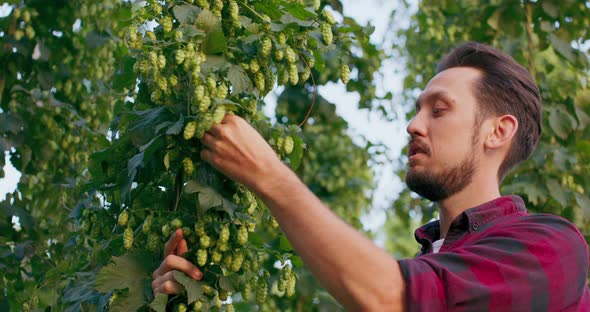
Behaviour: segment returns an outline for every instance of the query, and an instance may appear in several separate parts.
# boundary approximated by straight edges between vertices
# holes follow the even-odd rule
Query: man
[[[510,57],[485,45],[468,43],[457,48],[442,60],[437,69],[438,74],[430,81],[416,103],[416,115],[407,128],[411,138],[409,145],[409,168],[406,179],[409,188],[438,205],[440,219],[416,230],[416,238],[422,245],[421,255],[416,258],[397,261],[336,216],[282,163],[260,135],[238,116],[227,116],[221,124],[214,127],[201,139],[205,147],[200,156],[233,180],[243,183],[265,202],[299,255],[314,275],[348,311],[488,311],[590,311],[590,295],[587,287],[588,251],[583,237],[571,223],[557,216],[527,214],[522,199],[516,196],[500,197],[499,184],[510,169],[531,155],[541,133],[541,96],[530,74]],[[179,230],[167,245],[167,258],[154,273],[153,292],[177,293],[180,289],[169,271],[178,269],[198,279],[203,276],[194,265],[175,255],[187,251],[187,246]]]

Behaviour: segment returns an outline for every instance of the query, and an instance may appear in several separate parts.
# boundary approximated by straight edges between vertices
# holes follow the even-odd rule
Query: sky
[[[389,147],[390,159],[398,159],[402,149],[407,143],[406,124],[403,120],[393,122],[385,120],[379,112],[372,112],[357,109],[359,97],[355,94],[346,92],[345,86],[341,83],[333,83],[319,88],[319,93],[325,98],[336,105],[337,113],[349,123],[350,133],[358,144],[363,144],[362,136],[375,143],[382,143]],[[361,26],[370,22],[375,28],[375,32],[370,36],[373,43],[388,45],[389,40],[384,40],[392,11],[401,1],[369,0],[363,1],[343,0],[344,15],[354,18]],[[383,223],[385,219],[385,209],[389,208],[390,203],[402,189],[403,184],[395,174],[395,169],[392,164],[372,168],[377,174],[378,186],[374,196],[373,208],[370,214],[362,220],[367,230],[377,230]],[[401,62],[391,59],[385,61],[382,68],[382,76],[377,77],[377,90],[383,94],[391,91],[394,95],[401,93],[403,77],[400,71],[404,68]],[[13,192],[20,177],[20,173],[11,165],[6,155],[5,178],[0,180],[0,200],[4,200],[6,192]],[[276,93],[272,93],[266,98],[267,106],[265,110],[267,113],[274,112]],[[403,115],[401,105],[395,97],[390,104],[393,110]],[[0,6],[0,16],[8,14],[7,6]],[[403,20],[395,21],[399,24],[409,22]],[[387,45],[382,47],[388,49]]]

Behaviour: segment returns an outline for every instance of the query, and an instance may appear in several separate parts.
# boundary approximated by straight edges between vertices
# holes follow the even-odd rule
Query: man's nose
[[[425,122],[422,112],[418,112],[410,122],[408,125],[406,130],[411,137],[422,136],[426,136],[427,133],[426,128]]]

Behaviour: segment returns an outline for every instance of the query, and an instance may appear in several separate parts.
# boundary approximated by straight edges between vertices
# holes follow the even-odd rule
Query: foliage
[[[543,134],[533,156],[511,173],[504,181],[502,192],[520,194],[525,199],[528,209],[535,212],[547,212],[560,215],[572,221],[579,227],[588,241],[590,237],[590,203],[587,191],[590,187],[590,181],[587,174],[589,153],[588,144],[590,137],[587,126],[590,112],[590,88],[588,84],[589,66],[587,48],[590,34],[586,31],[590,16],[590,9],[586,3],[577,1],[465,1],[425,1],[420,3],[408,28],[397,28],[393,34],[401,39],[393,48],[406,60],[407,72],[404,84],[408,108],[415,100],[416,90],[421,89],[434,74],[436,62],[455,45],[468,40],[488,43],[510,54],[531,72],[541,90],[544,105]],[[423,222],[429,220],[435,211],[432,205],[418,202],[407,190],[394,205],[399,217],[408,216],[410,210],[421,214]],[[400,165],[404,168],[408,159],[402,159]],[[400,176],[404,176],[406,170],[400,168]],[[392,22],[398,16],[393,15]]]
[[[261,132],[285,162],[296,168],[302,159],[305,135],[295,126],[272,125],[257,111],[265,95],[278,83],[302,89],[341,79],[351,91],[361,93],[361,106],[383,109],[374,94],[373,75],[380,65],[383,53],[366,39],[373,27],[362,27],[348,17],[339,26],[319,1],[305,2],[271,1],[105,2],[60,2],[50,7],[39,1],[18,4],[0,23],[5,42],[1,56],[9,71],[0,80],[1,147],[10,153],[14,165],[23,175],[16,192],[2,202],[3,255],[0,265],[5,296],[1,304],[19,310],[52,308],[69,311],[86,309],[133,310],[145,306],[151,297],[148,274],[158,265],[164,240],[175,227],[183,227],[192,248],[188,258],[204,267],[206,279],[199,283],[177,276],[187,290],[186,296],[156,298],[151,307],[159,311],[165,305],[180,307],[186,303],[218,308],[223,297],[233,293],[237,308],[247,309],[272,310],[278,306],[296,309],[315,304],[321,310],[324,303],[338,307],[304,269],[266,209],[244,188],[229,181],[198,159],[198,137],[227,112],[243,115]],[[354,146],[341,124],[333,131],[328,124],[319,127],[327,141],[330,135],[342,136],[343,147],[356,151],[348,159],[360,169],[344,176],[353,180],[358,172],[361,208],[342,206],[339,213],[358,223],[358,216],[368,205],[372,177],[365,161],[370,158],[366,150]],[[276,270],[276,262],[290,259],[295,271],[288,265]],[[256,293],[257,301],[245,297],[246,288]],[[18,215],[21,229],[12,225],[12,217]],[[305,278],[305,285],[295,288],[295,280]],[[340,186],[341,199],[336,202],[347,203]],[[333,1],[331,7],[342,10],[338,2]],[[290,298],[297,291],[297,301]]]
[[[34,307],[45,307],[55,303],[60,290],[64,285],[58,272],[69,270],[74,264],[57,255],[66,254],[71,245],[66,242],[71,229],[68,218],[71,208],[75,205],[79,182],[88,179],[84,172],[90,152],[106,144],[105,133],[112,115],[112,108],[119,95],[108,87],[104,79],[113,73],[121,44],[115,37],[125,16],[112,11],[114,1],[75,1],[60,1],[50,5],[43,1],[28,1],[27,4],[14,2],[9,15],[0,19],[1,47],[0,58],[4,74],[0,76],[0,152],[10,154],[12,164],[22,173],[17,191],[10,195],[1,203],[0,244],[3,256],[0,260],[0,285],[4,290],[1,302],[18,310],[28,310]],[[12,216],[18,216],[21,229],[16,231],[12,223]],[[4,166],[4,158],[0,156],[0,167]]]

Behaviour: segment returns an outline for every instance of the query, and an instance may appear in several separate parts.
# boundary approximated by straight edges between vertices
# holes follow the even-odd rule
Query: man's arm
[[[398,263],[394,258],[343,221],[324,205],[299,179],[295,174],[278,159],[275,153],[262,137],[247,123],[239,117],[228,115],[221,124],[215,126],[201,139],[206,148],[201,152],[201,157],[227,176],[236,181],[242,183],[257,194],[268,207],[277,220],[291,244],[318,280],[347,310],[360,311],[396,311],[404,309],[405,285]]]

